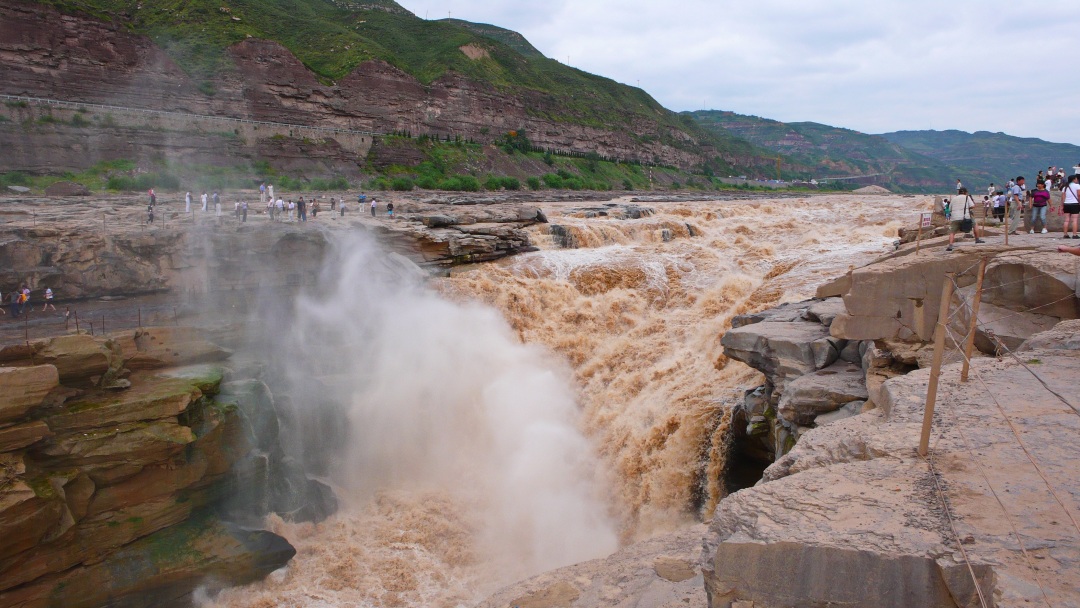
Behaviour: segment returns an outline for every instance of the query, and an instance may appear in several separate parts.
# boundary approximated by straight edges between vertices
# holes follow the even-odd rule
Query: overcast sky
[[[434,19],[448,16],[502,26],[523,33],[542,53],[578,68],[643,88],[671,110],[722,109],[787,121],[813,121],[874,133],[910,129],[948,129],[1002,131],[1014,135],[1080,144],[1080,67],[1076,62],[1080,41],[1080,4],[1073,0],[680,0],[676,2],[646,0],[398,0],[417,15]]]

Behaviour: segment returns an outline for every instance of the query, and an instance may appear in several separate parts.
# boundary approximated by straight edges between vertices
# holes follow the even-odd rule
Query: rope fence
[[[985,466],[963,431],[963,425],[951,408],[944,408],[939,422],[947,422],[931,450],[929,442],[938,392],[938,384],[947,341],[958,351],[963,363],[960,381],[966,384],[970,372],[994,405],[997,414],[1008,429],[1012,439],[1024,455],[1027,463],[1033,468],[1049,494],[1069,520],[1077,538],[1080,539],[1080,523],[1039,461],[1026,444],[1019,429],[973,361],[973,346],[978,329],[992,340],[999,361],[1006,357],[1032,376],[1044,389],[1076,415],[1080,416],[1080,409],[1055,389],[999,338],[988,325],[1015,316],[1041,310],[1077,297],[1073,293],[1050,302],[983,321],[979,319],[979,307],[985,292],[1028,281],[1024,279],[985,287],[984,280],[989,258],[983,257],[975,264],[959,273],[946,273],[942,288],[942,300],[935,331],[934,350],[918,453],[925,459],[934,482],[936,494],[944,509],[951,533],[972,578],[981,606],[986,607],[987,602],[965,548],[960,540],[947,494],[940,481],[935,455],[946,430],[956,430],[968,458],[975,466],[1002,513],[1047,607],[1053,606],[1028,547],[1023,541],[1016,524],[1019,516],[1010,513],[986,471]],[[976,289],[966,295],[956,278],[970,274],[976,267]],[[968,315],[967,332],[960,336],[952,329],[964,313]],[[953,306],[954,297],[959,300],[959,306]]]

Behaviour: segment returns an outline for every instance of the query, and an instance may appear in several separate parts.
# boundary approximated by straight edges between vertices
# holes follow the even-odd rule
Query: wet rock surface
[[[512,585],[495,593],[479,604],[477,608],[503,608],[510,606],[537,608],[586,608],[600,606],[634,606],[640,608],[707,607],[699,559],[704,526],[698,525],[673,534],[667,534],[624,548],[609,557],[551,571]]]
[[[104,336],[68,335],[0,349],[0,475],[0,604],[7,606],[97,606],[119,602],[126,606],[188,605],[193,588],[209,579],[216,585],[241,584],[257,580],[288,562],[294,552],[285,540],[269,532],[244,529],[221,522],[222,499],[241,483],[241,465],[263,454],[251,441],[252,425],[276,413],[256,408],[242,414],[234,402],[217,397],[228,370],[219,364],[229,354],[188,328],[147,328]],[[317,507],[294,496],[296,518],[320,519],[334,508],[332,491]],[[256,517],[268,513],[272,501],[256,500],[243,509]],[[274,458],[266,458],[266,467],[281,466]]]
[[[758,439],[757,457],[775,444],[775,460],[757,485],[735,493],[720,502],[706,539],[703,568],[711,606],[979,606],[979,591],[994,606],[1080,606],[1080,544],[1075,522],[1077,483],[1065,469],[1077,456],[1075,443],[1064,439],[1080,426],[1080,415],[1068,396],[1080,363],[1073,257],[1055,253],[1046,239],[1020,238],[1019,248],[974,247],[945,259],[916,256],[908,249],[851,272],[817,291],[830,299],[784,306],[736,319],[728,354],[764,372],[767,384],[748,392],[734,419],[747,425],[743,436]],[[959,273],[949,328],[960,337],[967,331],[976,265],[982,255],[990,256],[975,346],[991,357],[976,352],[969,383],[961,383],[956,341],[948,339],[931,440],[932,462],[916,455],[930,371],[931,345],[945,270]],[[819,332],[773,328],[815,320],[842,344],[840,360],[824,370],[814,369],[809,349]],[[767,337],[801,334],[801,366],[786,365]],[[836,576],[836,572],[858,572],[858,576]]]

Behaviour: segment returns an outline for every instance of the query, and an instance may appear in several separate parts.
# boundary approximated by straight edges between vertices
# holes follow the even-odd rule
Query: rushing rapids
[[[707,517],[723,495],[728,405],[757,380],[754,371],[725,359],[718,341],[735,315],[811,296],[816,284],[891,248],[901,218],[914,213],[916,200],[898,197],[824,197],[732,202],[658,203],[629,220],[563,205],[543,205],[552,224],[533,227],[531,238],[542,250],[500,262],[460,269],[427,287],[380,280],[367,271],[381,255],[366,245],[348,244],[323,280],[318,299],[308,296],[296,304],[304,320],[296,325],[290,346],[299,361],[333,354],[332,374],[316,383],[304,380],[311,371],[298,367],[291,378],[295,402],[330,400],[345,404],[350,432],[334,476],[343,506],[339,513],[321,524],[291,524],[275,518],[269,525],[295,545],[299,553],[287,569],[252,587],[229,590],[208,603],[224,606],[462,606],[521,576],[605,554],[624,544]]]

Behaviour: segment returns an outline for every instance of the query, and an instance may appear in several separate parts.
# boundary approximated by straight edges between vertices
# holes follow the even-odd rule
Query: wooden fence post
[[[942,292],[942,299],[936,326],[935,341],[930,377],[927,392],[922,431],[918,450],[918,454],[923,457],[927,457],[929,446],[929,441],[936,401],[938,385],[944,352],[946,329],[953,291],[955,273],[945,273],[945,279]]]
[[[967,382],[970,368],[970,361],[973,351],[974,341],[977,329],[978,315],[980,307],[986,268],[988,262],[986,258],[982,258],[980,262],[977,278],[976,289],[974,297],[971,307],[971,317],[964,347],[964,359],[961,374],[961,382]]]

